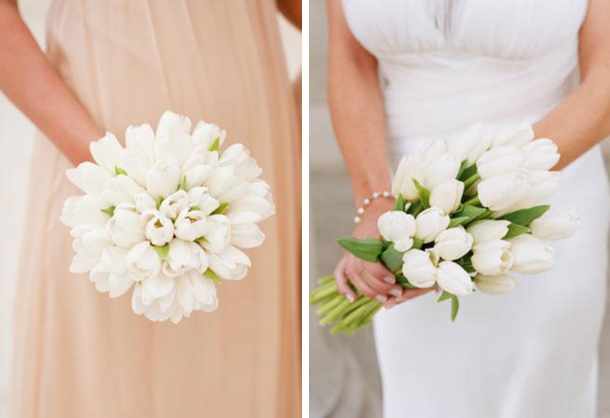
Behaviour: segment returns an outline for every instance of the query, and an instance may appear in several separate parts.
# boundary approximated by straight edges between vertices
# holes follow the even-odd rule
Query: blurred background
[[[310,244],[311,266],[310,288],[314,285],[316,278],[331,274],[343,251],[335,244],[337,238],[351,233],[353,226],[354,207],[351,187],[344,164],[334,138],[326,101],[327,39],[326,1],[322,0],[310,0],[310,206]],[[318,326],[314,312],[310,309],[310,418],[369,418],[381,416],[381,389],[379,373],[376,363],[376,355],[370,327],[357,335],[347,336],[330,335],[327,328]],[[602,338],[598,418],[610,418],[610,308],[608,308]],[[604,147],[607,167],[610,167],[610,140],[605,140]],[[610,294],[606,302],[610,306]]]
[[[13,299],[15,284],[18,279],[17,272],[18,253],[22,237],[22,228],[25,221],[24,216],[31,146],[35,128],[23,114],[11,104],[0,91],[0,156],[4,157],[0,169],[0,202],[2,209],[0,220],[0,262],[4,272],[0,278],[0,418],[9,418],[12,320]],[[45,46],[45,18],[51,0],[19,0],[21,14],[41,46]],[[288,70],[292,80],[300,73],[301,55],[301,34],[280,17],[278,17],[282,35]]]

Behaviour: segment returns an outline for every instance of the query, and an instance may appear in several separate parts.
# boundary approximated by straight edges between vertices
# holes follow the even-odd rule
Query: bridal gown
[[[461,309],[455,324],[449,320],[449,304],[436,304],[437,295],[432,293],[383,312],[376,317],[375,334],[384,392],[384,418],[593,418],[596,414],[597,349],[604,308],[608,225],[610,211],[608,185],[599,147],[595,147],[563,171],[560,188],[551,203],[576,206],[583,221],[572,239],[556,242],[556,265],[549,273],[520,277],[520,287],[510,295],[492,296],[479,293],[461,300]],[[430,139],[445,136],[450,139],[474,122],[496,125],[517,122],[534,123],[556,106],[575,86],[578,51],[578,32],[587,11],[586,0],[456,0],[452,1],[386,0],[343,0],[347,22],[356,39],[378,59],[383,87],[390,151],[396,162],[400,155],[413,152]]]
[[[15,418],[241,418],[300,417],[300,258],[300,168],[298,118],[280,42],[274,0],[54,0],[48,16],[48,56],[64,80],[101,126],[121,137],[129,124],[156,123],[165,109],[215,123],[227,129],[229,142],[244,142],[265,171],[262,177],[271,184],[278,213],[262,225],[267,237],[263,246],[250,252],[253,265],[246,280],[219,285],[220,308],[212,313],[195,312],[179,324],[152,322],[132,312],[128,295],[115,300],[97,292],[87,276],[68,273],[72,251],[68,228],[58,221],[64,198],[79,192],[64,177],[70,162],[42,135],[34,146],[26,232],[17,293],[12,404]]]

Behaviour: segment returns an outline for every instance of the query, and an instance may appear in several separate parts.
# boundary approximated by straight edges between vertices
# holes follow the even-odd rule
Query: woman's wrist
[[[393,202],[394,199],[390,191],[383,189],[385,190],[374,191],[367,197],[362,198],[360,202],[356,201],[356,214],[353,221],[357,224],[360,222],[362,218],[372,205],[373,205],[379,200],[387,200]]]

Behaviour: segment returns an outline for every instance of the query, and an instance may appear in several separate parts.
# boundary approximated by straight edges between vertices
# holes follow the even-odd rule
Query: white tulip
[[[176,219],[181,212],[186,208],[187,208],[190,202],[189,194],[183,190],[179,190],[174,193],[166,197],[162,202],[158,210],[168,218],[172,219]]]
[[[174,160],[164,159],[156,162],[154,166],[148,171],[146,178],[146,184],[148,192],[155,198],[162,197],[166,197],[177,191],[181,180],[181,174],[179,164]]]
[[[559,187],[559,172],[551,171],[531,171],[529,177],[531,186],[523,198],[519,200],[509,207],[511,212],[517,210],[529,208],[547,201]]]
[[[551,139],[541,138],[542,139],[537,139],[527,144],[523,148],[525,159],[521,167],[533,170],[550,170],[559,161],[560,157],[557,146]]]
[[[530,183],[528,173],[524,171],[519,170],[496,177],[483,180],[477,185],[478,196],[481,203],[492,210],[496,211],[500,211],[507,208],[525,198],[528,194],[532,187]]]
[[[494,295],[504,294],[512,292],[518,285],[518,280],[515,278],[507,275],[489,276],[478,274],[474,279],[477,288],[484,293]]]
[[[144,305],[149,305],[155,301],[155,300],[163,297],[170,293],[174,288],[175,284],[175,280],[163,274],[158,275],[147,279],[142,282],[142,301]]]
[[[83,162],[75,168],[66,170],[66,174],[68,178],[73,184],[86,193],[96,194],[100,194],[103,190],[106,183],[111,177],[109,173],[99,166],[90,162]]]
[[[208,221],[208,215],[202,211],[185,208],[179,215],[175,222],[175,236],[186,241],[193,241],[202,237],[210,230],[210,225]]]
[[[402,158],[394,176],[392,187],[392,192],[394,196],[402,195],[407,201],[413,201],[418,199],[418,191],[413,181],[415,179],[422,183],[424,182],[424,173],[420,161],[416,158],[412,156],[406,156]]]
[[[213,280],[203,275],[190,272],[189,277],[195,298],[196,299],[195,304],[197,310],[207,311],[207,312],[215,310],[218,305],[218,301],[216,293],[216,287]]]
[[[402,273],[413,286],[420,288],[427,288],[433,286],[436,282],[436,278],[437,270],[429,252],[416,249],[412,249],[403,254],[403,262]]]
[[[216,152],[211,152],[206,149],[198,148],[191,153],[182,164],[182,169],[186,183],[186,188],[190,191],[193,187],[203,186],[206,181],[219,164],[219,154]]]
[[[415,235],[416,225],[415,220],[412,215],[406,213],[401,211],[389,211],[378,217],[377,225],[380,233],[384,239],[393,243],[396,250],[400,252],[404,252],[410,249],[413,244],[413,236]]]
[[[171,134],[178,133],[189,133],[191,126],[191,121],[188,117],[174,113],[170,111],[165,111],[161,117],[159,121],[157,126],[156,135],[158,139],[167,139]]]
[[[126,171],[129,177],[136,181],[142,187],[146,187],[146,178],[148,170],[154,165],[155,158],[154,151],[155,137],[152,128],[148,125],[142,125],[129,127],[126,132],[126,147],[122,155],[120,168]]]
[[[192,136],[193,142],[196,147],[201,147],[207,150],[210,149],[217,140],[220,147],[222,145],[226,137],[226,131],[221,129],[216,125],[201,121],[198,122],[193,131]]]
[[[433,242],[436,236],[448,227],[450,220],[449,216],[444,213],[442,209],[434,207],[432,207],[425,210],[418,215],[416,219],[416,232],[415,236],[420,239],[425,243]]]
[[[449,141],[448,146],[451,154],[459,161],[467,160],[469,164],[474,164],[477,160],[489,147],[493,138],[491,130],[484,125],[480,124],[474,124],[468,128],[454,141]]]
[[[146,222],[145,231],[146,238],[155,246],[162,246],[170,242],[174,236],[174,224],[166,215],[157,210],[152,210],[142,214],[142,219]]]
[[[96,163],[104,169],[111,175],[115,175],[116,167],[120,167],[123,150],[123,148],[115,136],[109,132],[104,137],[96,141],[91,142],[89,146],[91,154]]]
[[[188,193],[188,197],[191,203],[195,205],[199,209],[196,209],[206,214],[210,214],[220,207],[220,202],[214,198],[208,193],[206,188],[202,187],[193,187]]]
[[[476,163],[478,173],[482,179],[488,179],[500,176],[514,171],[520,167],[524,160],[524,153],[520,148],[513,146],[504,146],[493,148],[483,154]]]
[[[450,154],[445,140],[438,140],[423,148],[416,158],[421,158],[421,165],[424,172],[424,180],[422,184],[427,188],[431,190],[448,179],[455,179],[459,171],[461,163]]]
[[[509,221],[503,220],[480,220],[468,226],[467,230],[472,236],[475,244],[484,242],[501,240],[508,232]]]
[[[460,266],[454,262],[450,261],[443,261],[438,265],[437,276],[437,283],[445,291],[457,296],[465,296],[471,294],[474,290],[474,284],[469,274]]]
[[[107,227],[110,234],[115,245],[125,248],[130,248],[136,244],[145,240],[145,232],[144,234],[145,223],[140,214],[128,209],[116,209],[113,216],[108,222]]]
[[[474,269],[479,273],[486,275],[495,276],[503,274],[512,268],[514,262],[512,253],[510,251],[511,246],[509,242],[500,240],[494,241],[486,241],[474,245],[471,260]]]
[[[127,249],[112,246],[104,249],[99,266],[98,272],[105,273],[107,274],[107,290],[111,298],[121,297],[135,282],[129,277],[126,266],[126,257],[128,253]]]
[[[473,243],[473,238],[463,227],[459,226],[459,227],[450,228],[443,231],[436,237],[434,248],[439,257],[447,261],[453,261],[462,257],[471,250]]]
[[[208,252],[220,253],[228,246],[232,239],[231,223],[230,218],[224,215],[213,215],[208,218],[208,228],[205,233],[204,238],[201,244]]]
[[[249,187],[249,183],[241,179],[235,174],[236,168],[233,166],[228,166],[216,168],[204,184],[208,187],[208,192],[219,201],[228,202],[238,199],[248,192]]]
[[[102,194],[105,199],[113,205],[116,206],[126,203],[134,203],[136,195],[144,192],[144,189],[137,184],[132,178],[124,175],[119,175],[108,180]]]
[[[197,243],[175,239],[170,242],[167,258],[163,264],[163,272],[168,276],[174,278],[185,274],[191,270],[195,270],[201,273],[205,272],[209,266],[207,254]]]
[[[219,278],[230,280],[238,280],[242,279],[247,275],[248,269],[251,265],[250,259],[245,254],[235,247],[229,244],[219,253],[209,253],[208,256],[210,268]]]
[[[136,210],[140,213],[143,213],[149,210],[152,210],[156,208],[156,203],[155,199],[151,197],[148,193],[142,192],[135,195],[134,200]]]
[[[557,208],[553,206],[540,217],[531,222],[529,226],[532,233],[536,238],[547,240],[558,240],[570,237],[575,231],[579,225],[580,221],[576,209],[572,207],[566,208]]]
[[[260,176],[263,171],[258,165],[255,159],[251,157],[249,151],[241,144],[233,144],[225,150],[219,160],[219,166],[236,166],[235,175],[243,180],[251,180]]]
[[[517,272],[525,274],[537,274],[551,269],[554,263],[554,249],[531,235],[527,234],[523,234],[510,240],[511,248],[510,250],[514,259],[512,269]]]
[[[265,235],[255,223],[243,223],[241,224],[233,224],[231,227],[231,234],[230,243],[239,248],[254,248],[260,246],[263,242],[265,238]]]
[[[494,147],[506,145],[511,145],[521,147],[534,139],[534,133],[531,125],[525,124],[515,125],[501,127],[496,129],[492,143],[493,148]]]
[[[74,196],[67,198],[62,209],[61,220],[66,226],[75,227],[83,224],[96,225],[104,225],[108,220],[108,215],[101,211],[110,205],[105,199],[98,195],[87,194],[83,196]]]
[[[149,242],[143,241],[131,248],[127,254],[125,260],[127,271],[132,280],[137,281],[142,281],[151,278],[156,277],[159,273],[161,269],[161,260]]]
[[[242,196],[229,204],[228,208],[224,212],[233,222],[237,222],[237,219],[248,219],[248,222],[259,222],[269,217],[275,213],[275,206],[271,194],[269,185],[263,181],[258,180],[250,183],[248,187],[248,191]]]
[[[100,262],[102,253],[105,248],[112,246],[112,242],[108,233],[105,228],[97,226],[80,226],[72,230],[71,234],[75,239],[72,244],[72,248],[76,253],[73,258],[70,266],[69,271],[73,273],[83,273],[91,270],[94,266]]]
[[[449,214],[455,211],[459,207],[464,191],[464,183],[455,179],[450,179],[441,183],[431,191],[429,202],[431,206],[441,208],[445,214]]]

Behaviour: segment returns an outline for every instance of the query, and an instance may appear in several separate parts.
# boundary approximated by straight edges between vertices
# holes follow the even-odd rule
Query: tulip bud
[[[123,151],[123,148],[115,136],[109,132],[104,137],[96,141],[91,142],[89,146],[91,154],[96,163],[107,171],[110,175],[114,176],[116,167],[121,165],[121,155]]]
[[[404,252],[408,250],[412,247],[416,226],[415,220],[412,215],[406,213],[401,211],[390,211],[381,215],[378,219],[377,225],[380,233],[384,239],[394,243],[394,248],[400,252]]]
[[[416,219],[416,237],[421,239],[424,243],[428,243],[434,241],[438,234],[443,231],[448,227],[450,220],[449,216],[444,214],[444,213],[440,208],[432,207],[425,210],[418,215]]]
[[[229,218],[223,215],[212,215],[207,219],[208,221],[206,226],[205,239],[202,245],[207,251],[218,253],[222,252],[227,247],[231,241],[232,236],[231,231],[231,224]]]
[[[403,157],[395,174],[392,185],[392,192],[394,196],[402,195],[407,201],[415,201],[419,197],[418,192],[412,179],[417,179],[421,184],[423,181],[423,170],[421,166],[420,161],[412,156],[407,157]]]
[[[162,213],[156,210],[153,210],[143,214],[143,218],[146,222],[145,233],[146,237],[154,246],[162,246],[170,242],[174,236],[174,225],[170,219]]]
[[[141,281],[152,277],[156,277],[159,273],[161,268],[161,260],[149,242],[143,241],[131,248],[127,254],[125,259],[128,273],[132,280],[137,281]]]
[[[514,271],[525,274],[537,274],[551,269],[554,263],[554,249],[531,235],[524,234],[509,240],[511,246],[510,250],[514,260],[512,268]]]
[[[525,198],[531,190],[528,173],[520,170],[484,180],[479,183],[477,187],[478,195],[480,202],[485,206],[495,211],[500,211],[507,208]]]
[[[163,272],[169,277],[175,278],[187,273],[190,270],[194,269],[201,273],[205,272],[208,268],[208,260],[207,255],[203,249],[197,244],[193,242],[175,239],[170,242],[166,261],[163,265]]]
[[[186,207],[179,215],[175,222],[175,235],[176,237],[186,241],[193,241],[205,235],[209,231],[210,227],[207,214],[204,213],[198,210],[191,210]]]
[[[509,221],[503,220],[483,220],[472,223],[466,230],[473,236],[474,243],[478,243],[501,240],[508,232]]]
[[[474,284],[469,274],[460,266],[454,262],[450,261],[444,261],[439,264],[437,272],[437,282],[440,287],[447,292],[448,292],[457,296],[465,296],[471,294],[474,290]]]
[[[492,143],[492,147],[496,147],[506,145],[511,145],[521,147],[534,139],[534,133],[532,127],[527,124],[522,124],[520,125],[504,126],[496,129]]]
[[[473,243],[473,237],[462,227],[455,227],[443,231],[436,237],[434,249],[440,258],[447,261],[452,261],[461,258],[471,250]]]
[[[144,192],[144,189],[137,184],[132,178],[124,175],[120,175],[109,179],[104,190],[103,190],[102,195],[109,203],[115,206],[128,202],[135,202],[135,197],[139,194]]]
[[[113,242],[119,247],[130,248],[136,244],[145,240],[144,229],[145,223],[139,214],[128,209],[116,209],[113,216],[108,222],[107,226]]]
[[[500,176],[514,171],[519,168],[524,160],[523,151],[515,146],[503,146],[499,147],[493,148],[483,154],[476,163],[478,173],[482,179],[488,179]]]
[[[532,170],[549,170],[560,160],[560,154],[558,153],[557,146],[552,140],[546,138],[542,138],[533,141],[527,144],[522,148],[525,156],[526,157],[521,167]]]
[[[69,169],[65,172],[69,180],[80,189],[86,193],[97,194],[102,192],[107,182],[111,177],[109,173],[99,166],[88,161],[80,164],[75,168]]]
[[[168,196],[178,190],[181,179],[180,167],[176,161],[169,159],[163,159],[165,160],[160,160],[148,171],[146,179],[146,184],[148,192],[155,198]]]
[[[480,273],[486,275],[495,276],[503,274],[513,267],[513,257],[511,252],[509,250],[511,245],[506,241],[500,240],[477,243],[473,248],[473,255],[471,259],[472,264],[475,270]]]
[[[436,282],[436,276],[437,270],[431,258],[431,253],[417,249],[412,249],[403,254],[403,262],[402,273],[413,286],[420,288],[425,288],[433,286]]]
[[[474,124],[468,128],[454,141],[449,141],[448,146],[451,154],[459,161],[467,160],[469,164],[474,164],[477,160],[489,147],[493,138],[492,133],[484,124]]]
[[[424,175],[424,182],[420,181],[424,186],[431,190],[447,180],[456,178],[460,167],[460,162],[450,154],[445,140],[437,140],[432,142],[421,150],[416,157],[420,162]]]
[[[507,275],[489,276],[478,274],[474,280],[477,287],[483,293],[494,295],[504,294],[512,292],[518,285],[518,281],[517,279]]]
[[[189,191],[188,196],[191,202],[195,204],[199,210],[206,214],[210,214],[214,211],[219,208],[220,202],[210,195],[204,187],[195,187]]]
[[[551,171],[531,171],[529,177],[531,186],[525,196],[510,206],[510,211],[513,211],[532,207],[544,202],[549,199],[559,186],[559,172]]]
[[[464,183],[461,182],[455,179],[450,179],[441,183],[432,190],[430,197],[430,205],[442,209],[445,214],[449,214],[455,211],[460,205],[464,190]]]
[[[529,226],[533,235],[537,238],[545,240],[558,240],[570,237],[574,233],[580,222],[576,209],[572,207],[568,208],[560,208],[552,207],[539,218],[531,222]]]
[[[180,212],[187,207],[190,202],[189,198],[189,194],[183,190],[179,190],[174,193],[166,197],[162,202],[158,210],[168,218],[172,219],[176,219]]]

